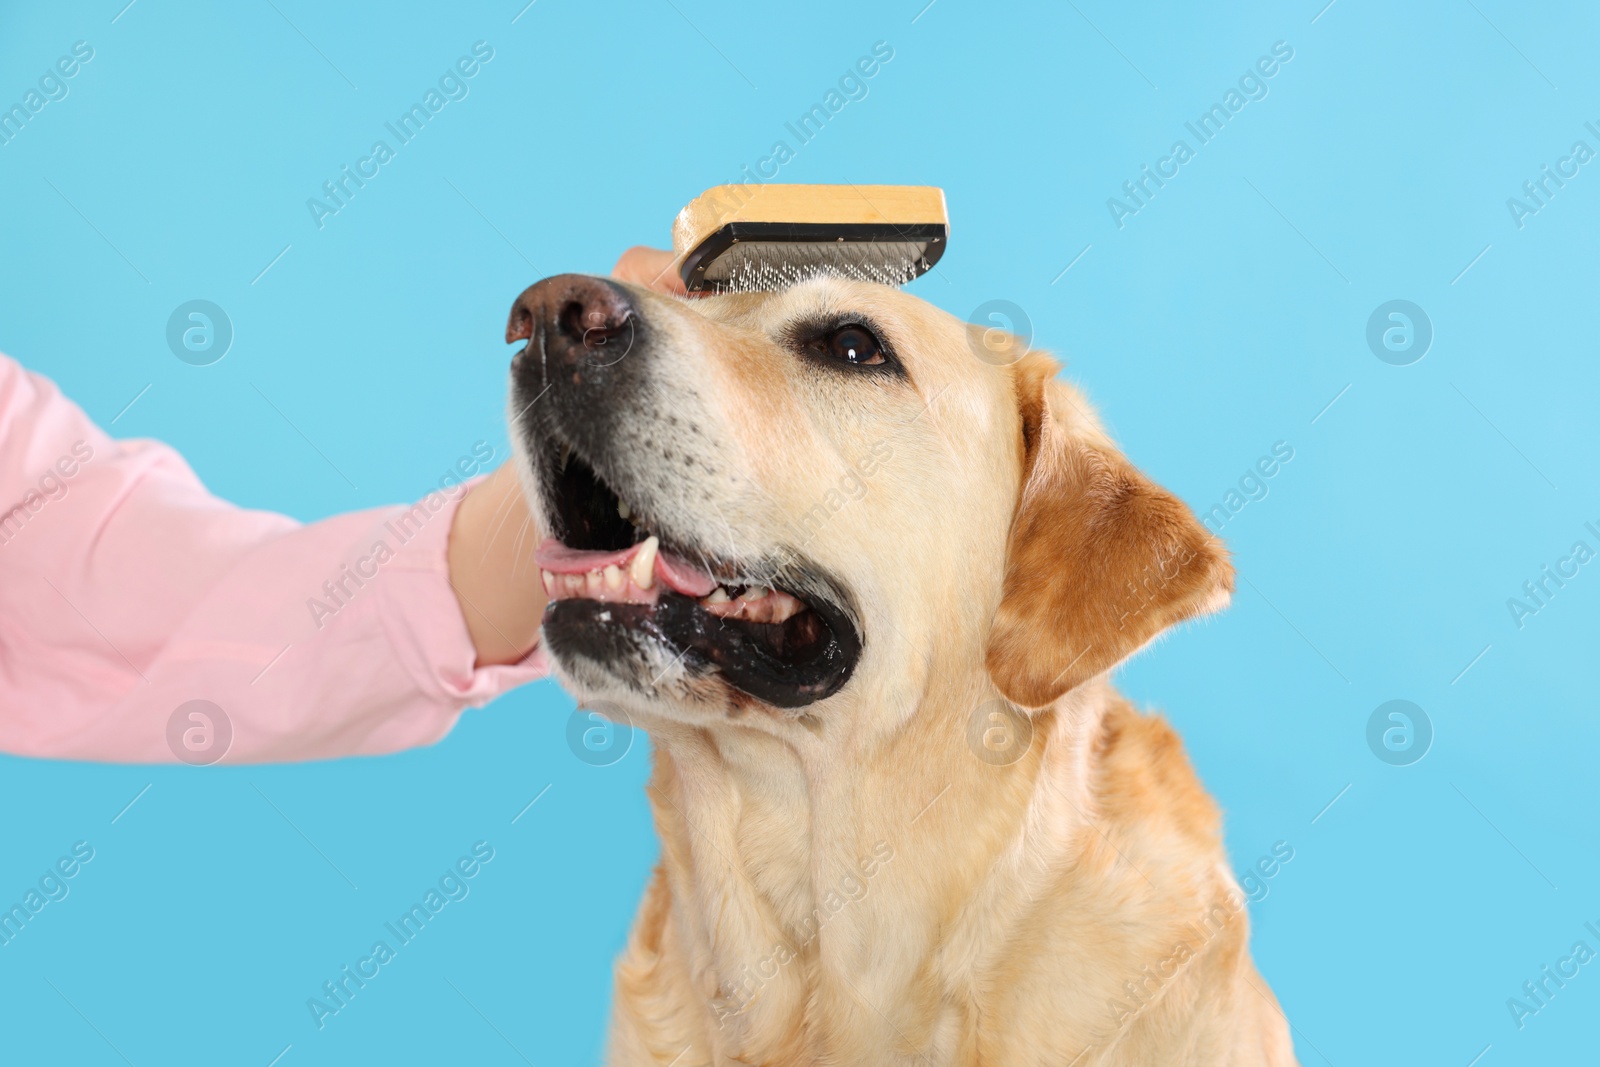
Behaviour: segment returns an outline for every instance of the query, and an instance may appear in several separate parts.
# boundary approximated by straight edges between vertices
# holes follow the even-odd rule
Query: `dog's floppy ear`
[[[1024,445],[1024,477],[1009,539],[1002,599],[989,636],[986,665],[993,681],[1008,700],[1023,708],[1043,708],[1074,687],[1113,667],[1172,625],[1222,606],[1233,589],[1233,570],[1224,548],[1199,522],[1183,502],[1142,475],[1110,443],[1075,402],[1069,386],[1054,380],[1056,363],[1032,353],[1015,366]]]

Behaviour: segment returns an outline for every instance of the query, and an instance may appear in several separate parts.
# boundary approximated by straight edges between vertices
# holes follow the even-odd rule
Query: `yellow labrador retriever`
[[[551,599],[542,634],[561,681],[587,703],[649,730],[657,753],[649,792],[663,853],[617,971],[609,1060],[616,1065],[1293,1065],[1286,1019],[1248,956],[1247,914],[1219,838],[1219,816],[1166,722],[1138,713],[1109,685],[1107,672],[1171,626],[1226,604],[1233,574],[1225,553],[1182,503],[1129,465],[1045,355],[982,346],[964,322],[886,285],[819,277],[781,292],[680,300],[598,278],[564,274],[528,288],[513,307],[507,340],[528,339],[512,364],[512,431],[523,481],[548,539],[537,555]]]

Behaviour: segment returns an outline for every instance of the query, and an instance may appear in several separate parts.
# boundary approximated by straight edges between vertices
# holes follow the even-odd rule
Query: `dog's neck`
[[[710,1003],[711,1043],[736,1060],[802,1062],[836,1044],[883,1048],[924,1047],[938,1035],[940,1004],[986,967],[994,947],[1005,945],[1034,900],[1083,847],[1091,753],[1110,688],[1098,680],[1032,718],[1033,739],[1014,764],[1000,767],[973,750],[973,712],[997,698],[987,678],[975,672],[965,679],[943,673],[927,684],[890,737],[849,737],[846,744],[793,744],[751,728],[653,726],[657,760],[649,791],[662,844],[662,873],[670,899],[660,952],[676,953],[696,1000]],[[834,1032],[817,1032],[820,1016]]]

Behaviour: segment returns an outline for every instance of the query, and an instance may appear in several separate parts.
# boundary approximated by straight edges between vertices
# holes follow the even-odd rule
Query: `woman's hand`
[[[612,276],[624,281],[636,283],[669,295],[687,296],[687,291],[678,273],[678,258],[674,252],[636,245],[623,253],[612,270]]]
[[[536,645],[546,600],[539,569],[532,557],[542,538],[524,498],[514,466],[507,462],[470,489],[454,515],[447,555],[449,578],[477,653],[477,667],[514,663],[523,659]]]

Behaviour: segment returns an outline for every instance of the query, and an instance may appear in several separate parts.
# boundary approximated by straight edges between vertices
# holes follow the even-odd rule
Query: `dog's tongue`
[[[657,539],[652,535],[646,541],[623,550],[610,552],[574,549],[553,538],[547,538],[535,552],[535,562],[542,570],[558,575],[577,575],[602,574],[608,566],[615,566],[628,580],[628,588],[633,589],[641,585],[638,579],[646,574],[653,575],[652,584],[657,581],[683,595],[698,599],[709,595],[718,585],[712,577],[681,558],[659,549]],[[633,567],[637,559],[640,567]],[[640,560],[642,554],[649,558]]]

